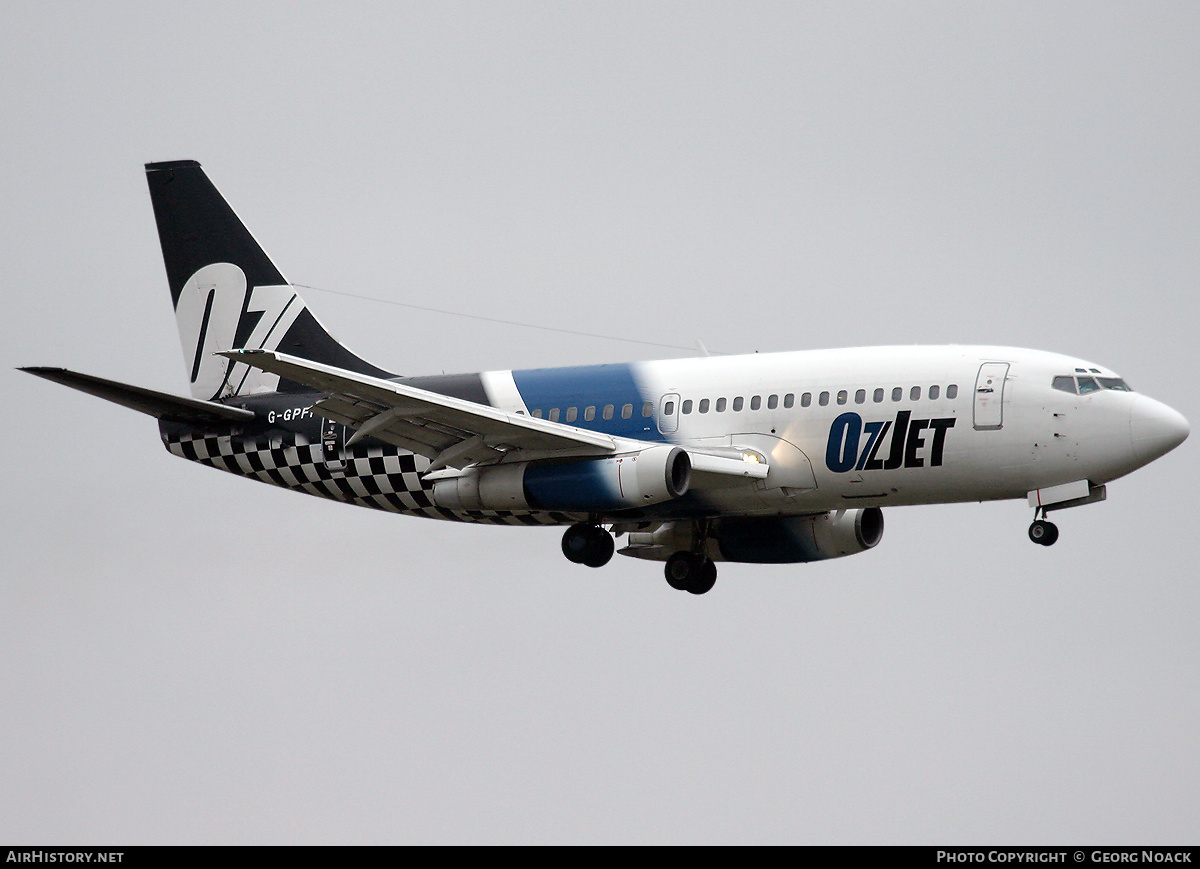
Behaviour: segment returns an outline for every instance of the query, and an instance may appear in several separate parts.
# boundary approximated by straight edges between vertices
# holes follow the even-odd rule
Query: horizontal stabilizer
[[[201,400],[182,397],[54,367],[25,367],[18,369],[161,419],[196,425],[226,424],[251,420],[256,416],[252,411]]]

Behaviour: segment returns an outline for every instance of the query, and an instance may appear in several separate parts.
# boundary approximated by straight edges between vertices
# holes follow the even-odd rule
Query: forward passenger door
[[[1009,363],[987,362],[981,365],[977,377],[974,401],[974,430],[1000,430],[1003,424],[1003,403],[1005,386]]]

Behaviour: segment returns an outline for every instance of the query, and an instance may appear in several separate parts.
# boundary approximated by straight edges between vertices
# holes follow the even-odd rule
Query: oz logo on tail
[[[279,377],[213,354],[234,349],[275,349],[305,306],[291,287],[286,285],[249,287],[244,271],[232,263],[214,263],[198,269],[184,285],[176,307],[177,323],[193,396],[205,400],[277,390]]]

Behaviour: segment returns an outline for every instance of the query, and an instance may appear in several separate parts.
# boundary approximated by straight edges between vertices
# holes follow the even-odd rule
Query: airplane
[[[145,165],[192,398],[177,396],[59,368],[31,367],[20,369],[158,418],[162,443],[172,454],[245,477],[325,498],[408,515],[474,523],[565,527],[561,547],[568,561],[595,568],[608,564],[622,535],[622,555],[661,562],[670,587],[699,595],[714,588],[718,561],[766,564],[810,562],[865,552],[881,542],[884,507],[1022,498],[1035,511],[1028,538],[1049,547],[1060,533],[1048,513],[1106,499],[1106,484],[1170,452],[1189,436],[1189,424],[1179,412],[1132,390],[1117,373],[1094,363],[1052,352],[994,346],[897,346],[787,352],[447,375],[400,376],[363,360],[334,339],[274,265],[195,160],[184,160]]]

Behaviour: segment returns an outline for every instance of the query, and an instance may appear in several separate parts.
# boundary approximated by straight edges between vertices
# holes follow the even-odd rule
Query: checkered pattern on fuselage
[[[344,470],[333,470],[326,463],[321,445],[297,439],[294,444],[275,443],[263,437],[162,432],[163,444],[174,455],[239,475],[317,496],[398,513],[455,521],[510,525],[553,525],[572,524],[581,518],[558,512],[508,511],[456,511],[438,507],[431,500],[431,485],[426,485],[419,474],[430,465],[429,460],[388,445],[359,445],[344,460]]]

